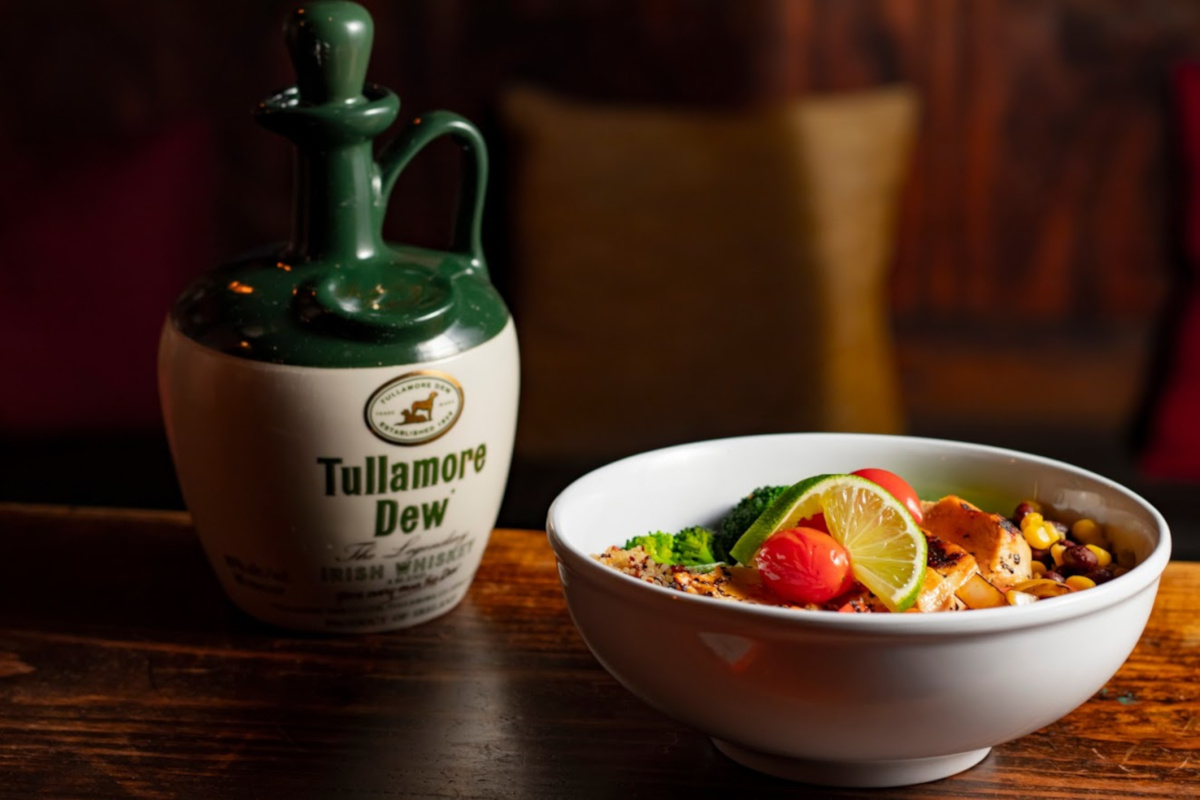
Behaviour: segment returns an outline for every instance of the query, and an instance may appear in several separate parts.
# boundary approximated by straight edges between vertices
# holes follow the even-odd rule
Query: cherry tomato
[[[797,604],[824,603],[848,591],[854,584],[849,555],[846,550],[825,532],[805,527],[797,527],[776,532],[766,539],[756,557],[756,565],[765,585],[784,600]]]
[[[923,514],[921,507],[920,500],[915,491],[903,478],[889,471],[876,468],[866,468],[854,472],[851,474],[865,478],[877,484],[891,494],[907,508],[918,525],[923,522]]]

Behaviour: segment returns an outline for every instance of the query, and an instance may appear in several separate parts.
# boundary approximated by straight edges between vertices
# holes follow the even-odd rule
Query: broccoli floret
[[[673,563],[690,566],[710,564],[722,560],[715,555],[713,546],[715,534],[706,528],[697,526],[687,528],[677,533],[673,538]]]
[[[660,564],[667,565],[673,563],[673,535],[660,531],[630,538],[623,547],[627,550],[639,546],[643,548],[651,559]]]
[[[675,534],[658,531],[631,538],[624,544],[624,550],[639,546],[643,548],[651,559],[660,564],[693,566],[711,564],[719,560],[714,555],[713,544],[714,532],[702,527],[689,527]]]
[[[737,503],[720,522],[714,542],[714,552],[721,560],[730,561],[729,551],[749,528],[774,500],[789,487],[785,486],[764,486],[756,489]]]

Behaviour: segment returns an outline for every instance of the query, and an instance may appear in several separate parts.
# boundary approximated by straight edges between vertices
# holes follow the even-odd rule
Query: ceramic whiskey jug
[[[368,12],[351,2],[316,0],[292,13],[284,28],[298,84],[263,101],[256,118],[263,125],[296,145],[295,218],[291,241],[217,268],[188,287],[170,311],[160,342],[159,385],[167,432],[184,498],[208,558],[230,599],[254,617],[287,628],[332,632],[370,632],[412,626],[451,610],[467,592],[498,514],[512,452],[518,396],[518,353],[513,321],[489,280],[479,238],[488,160],[480,132],[461,117],[443,111],[423,115],[376,155],[373,140],[395,121],[400,101],[388,90],[364,84],[373,30]],[[381,229],[389,193],[406,164],[430,141],[450,136],[464,151],[463,181],[452,247],[444,252],[383,242]]]

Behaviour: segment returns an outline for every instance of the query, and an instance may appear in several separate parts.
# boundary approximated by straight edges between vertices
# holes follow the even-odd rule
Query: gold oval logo
[[[435,440],[449,431],[458,420],[464,404],[464,395],[461,385],[450,375],[438,371],[424,370],[405,374],[386,383],[372,394],[365,407],[365,420],[371,431],[378,437],[390,443],[406,446],[420,445]]]

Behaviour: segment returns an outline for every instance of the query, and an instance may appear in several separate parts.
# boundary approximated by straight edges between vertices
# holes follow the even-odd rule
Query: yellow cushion
[[[509,91],[503,107],[518,155],[511,215],[514,221],[513,305],[522,345],[523,381],[517,453],[538,459],[605,457],[698,438],[793,430],[899,431],[903,424],[888,314],[887,279],[898,195],[908,163],[917,106],[911,90],[901,87],[806,99],[782,107],[735,113],[708,113],[576,103],[525,87]]]

